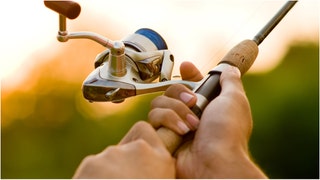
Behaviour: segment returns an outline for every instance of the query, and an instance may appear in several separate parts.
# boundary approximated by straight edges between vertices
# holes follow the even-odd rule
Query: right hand
[[[174,85],[168,88],[164,95],[160,96],[153,100],[152,105],[152,109],[149,114],[149,122],[156,128],[164,126],[181,135],[186,133],[191,130],[196,130],[194,138],[184,144],[178,149],[176,154],[177,158],[176,168],[177,178],[266,178],[262,171],[256,166],[250,158],[248,148],[248,143],[252,128],[252,120],[250,106],[244,91],[240,77],[240,73],[237,68],[230,66],[230,68],[222,72],[220,79],[221,88],[222,88],[220,95],[210,102],[202,114],[201,121],[194,115],[190,109],[196,102],[196,95],[182,85]],[[181,69],[181,74],[184,80],[192,80],[196,81],[201,80],[202,77],[199,71],[190,63],[183,63]]]

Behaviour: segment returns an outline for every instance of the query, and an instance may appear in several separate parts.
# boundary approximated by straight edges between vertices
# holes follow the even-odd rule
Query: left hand
[[[78,168],[73,178],[133,178],[131,179],[140,178],[175,178],[175,162],[152,126],[146,122],[141,121],[135,124],[117,146],[110,146],[100,153],[96,155],[89,156],[84,159]]]

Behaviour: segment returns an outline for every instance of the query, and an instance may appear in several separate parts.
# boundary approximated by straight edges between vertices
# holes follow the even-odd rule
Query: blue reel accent
[[[158,33],[151,29],[145,28],[143,28],[138,30],[134,33],[142,35],[146,37],[152,41],[156,46],[158,50],[161,50],[168,49],[167,45],[165,41]]]

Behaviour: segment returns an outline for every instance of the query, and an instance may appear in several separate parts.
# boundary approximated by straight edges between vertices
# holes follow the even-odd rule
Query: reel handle
[[[81,8],[79,4],[75,2],[71,1],[56,1],[44,0],[44,2],[45,6],[54,11],[70,19],[74,19],[78,17],[81,11]]]

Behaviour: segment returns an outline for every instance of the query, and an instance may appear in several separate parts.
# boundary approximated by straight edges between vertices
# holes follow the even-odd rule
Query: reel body
[[[95,69],[86,79],[83,84],[83,96],[90,101],[103,101],[122,102],[125,98],[137,95],[137,90],[141,90],[143,85],[145,87],[147,82],[150,86],[155,85],[155,81],[162,82],[171,80],[171,75],[174,64],[174,57],[168,49],[166,43],[158,33],[150,29],[143,28],[138,30],[133,34],[125,38],[121,41],[125,47],[123,53],[121,47],[119,49],[115,48],[108,49],[97,55],[95,62]],[[160,89],[165,91],[165,87]]]

